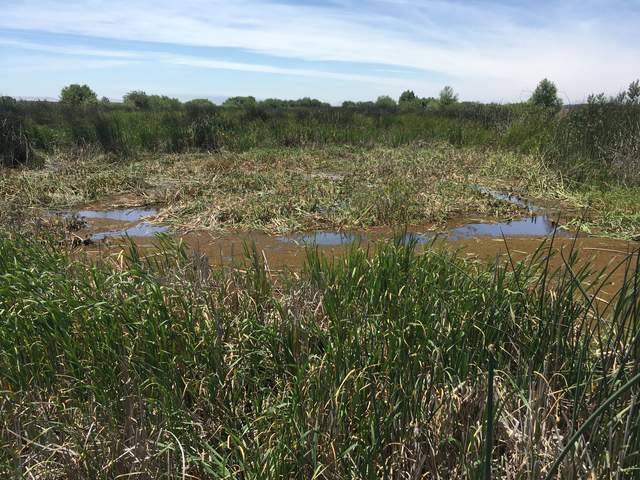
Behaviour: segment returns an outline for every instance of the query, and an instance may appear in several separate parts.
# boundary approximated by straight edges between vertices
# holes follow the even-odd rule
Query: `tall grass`
[[[429,115],[412,112],[395,113],[374,111],[359,112],[343,109],[311,108],[287,109],[255,109],[241,110],[219,109],[202,113],[183,111],[131,111],[101,107],[72,109],[45,105],[40,112],[31,112],[32,108],[25,108],[23,112],[25,120],[29,125],[34,144],[42,149],[69,148],[90,144],[98,146],[106,152],[120,154],[124,151],[173,152],[226,149],[234,151],[242,151],[257,147],[285,147],[345,144],[364,146],[382,144],[394,146],[419,141],[445,140],[458,145],[486,144],[492,141],[492,133],[488,128],[475,120]]]
[[[337,144],[363,146],[383,145],[394,146],[423,142],[443,141],[462,146],[492,146],[542,155],[567,178],[583,182],[612,181],[633,185],[640,183],[638,159],[640,150],[640,106],[602,103],[572,107],[557,113],[555,109],[545,109],[526,104],[502,105],[486,105],[475,103],[462,103],[436,109],[419,110],[403,109],[310,107],[271,108],[259,106],[243,109],[221,108],[136,111],[121,105],[74,108],[45,102],[17,102],[10,107],[21,121],[30,144],[39,149],[48,150],[93,145],[116,156],[125,157],[137,152],[170,152],[226,150],[243,151],[258,147],[320,147]],[[5,118],[7,107],[0,104],[0,118]]]
[[[0,117],[0,167],[15,167],[21,165],[25,165],[32,164],[36,157],[35,156],[30,141],[20,120],[13,116]]]
[[[630,185],[640,185],[640,105],[624,105],[612,103],[586,105],[573,111],[559,121],[551,133],[548,151],[548,158],[572,177],[582,181],[589,181],[593,179],[617,180]]]
[[[607,304],[594,300],[605,277],[596,282],[574,253],[565,257],[561,268],[553,269],[547,244],[526,262],[485,266],[433,251],[417,256],[413,243],[398,240],[371,255],[355,248],[343,260],[331,260],[310,249],[304,273],[272,278],[258,254],[250,251],[247,265],[239,270],[211,270],[206,258],[165,241],[164,249],[146,258],[134,248],[124,256],[91,265],[74,261],[53,243],[0,238],[0,370],[2,374],[2,401],[0,409],[0,471],[6,477],[67,478],[398,478],[478,478],[489,470],[497,478],[541,478],[557,466],[562,478],[636,478],[640,461],[640,429],[637,376],[640,359],[640,272],[636,255],[619,265],[627,273],[615,299]]]

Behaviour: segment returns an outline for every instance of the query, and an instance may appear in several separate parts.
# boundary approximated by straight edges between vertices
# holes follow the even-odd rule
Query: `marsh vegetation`
[[[206,101],[181,102],[133,91],[122,104],[101,100],[85,85],[66,89],[60,103],[0,101],[0,475],[10,478],[514,478],[637,478],[640,473],[640,267],[637,240],[640,234],[640,92],[636,83],[616,98],[593,96],[586,105],[561,107],[550,84],[542,82],[531,103],[512,105],[461,103],[451,89],[429,100],[406,91],[400,99],[331,107],[308,98],[292,102],[235,97],[219,108]],[[451,232],[544,214],[555,221],[542,238],[509,238],[503,233],[480,244],[501,242],[502,253],[472,259],[461,244],[443,250],[430,241],[440,232]],[[337,256],[312,245],[297,246],[301,261],[275,269],[248,231],[290,246],[289,240],[367,231],[379,241],[345,244]],[[200,236],[247,238],[239,262],[219,262],[191,240]],[[170,232],[156,237],[152,249],[132,239],[109,244],[110,221],[124,232],[140,224]],[[592,234],[617,239],[603,246],[586,242]],[[592,264],[593,250],[609,257]]]

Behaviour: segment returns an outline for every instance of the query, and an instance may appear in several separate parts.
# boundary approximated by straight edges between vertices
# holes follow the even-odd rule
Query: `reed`
[[[15,102],[11,107],[25,127],[21,130],[35,147],[48,151],[94,145],[106,152],[125,157],[134,152],[173,153],[224,149],[239,152],[257,148],[298,147],[319,148],[332,145],[375,146],[398,146],[416,143],[445,141],[457,146],[477,146],[499,148],[540,155],[566,178],[581,182],[616,182],[635,186],[639,184],[640,105],[616,103],[611,101],[564,108],[561,112],[525,104],[500,105],[466,102],[438,108],[382,108],[371,106],[333,108],[322,105],[311,107],[269,107],[267,103],[243,108],[213,107],[200,109],[178,106],[173,108],[141,111],[117,104],[72,107],[44,102]],[[7,108],[0,104],[0,118],[4,118]]]
[[[634,478],[640,461],[640,430],[637,377],[640,358],[640,271],[636,254],[617,265],[627,273],[615,299],[607,305],[594,300],[606,278],[604,272],[595,282],[589,267],[577,261],[577,251],[564,257],[561,268],[552,269],[548,242],[526,261],[484,265],[433,250],[417,256],[413,242],[401,236],[371,255],[355,248],[342,259],[331,259],[310,248],[304,273],[273,277],[257,252],[248,247],[246,264],[239,269],[211,269],[205,257],[160,237],[163,247],[150,256],[131,248],[126,254],[94,263],[75,261],[53,241],[4,236],[0,240],[0,369],[2,373],[0,419],[0,471],[5,477],[66,478],[108,478],[132,476],[147,478],[476,478],[489,471],[497,478],[540,478],[555,471],[562,478]]]

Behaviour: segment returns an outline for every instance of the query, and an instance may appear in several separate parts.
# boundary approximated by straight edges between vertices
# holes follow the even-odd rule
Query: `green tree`
[[[67,105],[75,106],[88,105],[97,103],[97,94],[87,85],[71,84],[62,88],[59,98],[60,102]]]
[[[231,97],[224,101],[222,105],[223,107],[234,108],[244,108],[255,107],[257,104],[255,97],[251,96],[237,96],[235,97]]]
[[[163,96],[155,95],[151,95],[149,98],[150,108],[153,110],[179,110],[182,106],[182,102],[178,99],[162,95]]]
[[[284,108],[288,107],[291,103],[287,100],[285,100],[274,98],[268,98],[262,101],[261,100],[260,105],[266,108],[273,109]]]
[[[395,100],[389,96],[385,95],[378,97],[375,103],[376,106],[380,108],[393,108],[397,105]]]
[[[319,100],[308,97],[303,98],[299,99],[292,102],[293,106],[304,107],[329,107],[330,104],[323,102]]]
[[[640,80],[636,80],[630,84],[627,91],[627,103],[637,105],[635,104],[640,104]]]
[[[553,108],[559,109],[562,105],[562,101],[558,96],[557,88],[555,84],[546,78],[540,81],[529,100],[531,104],[542,107]]]
[[[410,104],[415,102],[418,100],[415,94],[412,90],[406,90],[400,95],[398,103],[401,105],[404,104]]]
[[[451,86],[445,86],[441,91],[439,95],[439,102],[441,106],[448,106],[458,102],[458,95],[456,94]]]
[[[432,97],[425,97],[419,99],[419,102],[422,107],[426,109],[429,108],[437,108],[439,104],[438,100],[436,98]]]
[[[16,105],[17,102],[16,99],[10,96],[0,96],[0,106],[10,106]]]
[[[594,94],[589,95],[587,103],[591,105],[617,104],[620,105],[636,105],[640,104],[640,80],[636,80],[629,85],[628,89],[621,92],[615,96],[611,96],[607,97],[604,93]]]
[[[214,103],[207,99],[194,99],[184,103],[184,107],[187,113],[188,114],[193,117],[201,115],[210,114],[214,112],[216,107]]]
[[[124,104],[137,109],[142,110],[149,110],[151,107],[151,102],[149,96],[144,91],[138,90],[134,90],[126,94],[123,98]]]

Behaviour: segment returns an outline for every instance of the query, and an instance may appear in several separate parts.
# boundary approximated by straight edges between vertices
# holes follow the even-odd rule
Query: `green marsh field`
[[[640,475],[640,109],[633,85],[618,99],[594,98],[580,106],[405,101],[329,106],[316,102],[259,102],[241,97],[222,107],[198,100],[182,104],[163,97],[123,104],[31,102],[2,98],[0,112],[0,474],[4,478],[65,479],[237,479],[436,479],[440,478],[577,479],[639,479]],[[232,259],[216,261],[216,253],[233,243],[239,245]]]

